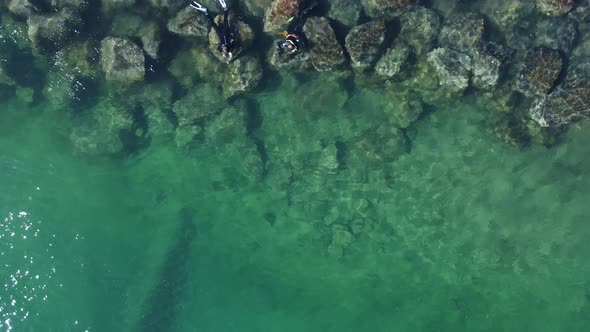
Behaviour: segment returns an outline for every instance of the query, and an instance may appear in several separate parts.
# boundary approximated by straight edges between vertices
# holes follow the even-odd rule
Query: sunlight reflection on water
[[[42,236],[41,221],[33,220],[28,212],[21,211],[19,212],[9,212],[0,224],[0,255],[2,262],[0,277],[0,286],[2,290],[0,294],[0,330],[11,331],[17,322],[22,322],[31,316],[36,316],[35,307],[44,306],[48,299],[48,282],[55,277],[56,271],[52,249],[54,245],[55,235]]]

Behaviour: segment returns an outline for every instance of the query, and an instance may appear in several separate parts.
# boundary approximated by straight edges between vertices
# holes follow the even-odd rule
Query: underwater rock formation
[[[541,95],[549,93],[554,86],[562,70],[563,60],[559,52],[548,48],[541,47],[535,49],[527,55],[526,61],[517,81],[517,88],[523,93],[531,95]]]
[[[263,71],[262,66],[259,59],[252,56],[246,55],[235,60],[230,64],[228,73],[223,86],[223,94],[227,97],[233,96],[240,93],[251,92],[257,87],[262,79]]]
[[[0,63],[0,84],[12,86],[13,85],[16,83],[13,78],[10,77],[5,71],[2,63]]]
[[[106,11],[111,11],[111,10],[123,8],[133,6],[136,2],[136,0],[103,0],[101,1],[102,7],[102,9]]]
[[[82,25],[82,20],[78,12],[69,8],[66,8],[56,13],[48,14],[32,14],[27,20],[29,40],[37,47],[43,47],[48,46],[53,47],[58,46],[63,43],[74,34],[77,29]]]
[[[394,161],[407,152],[408,142],[403,132],[399,129],[387,124],[383,124],[375,128],[364,133],[354,145],[352,154],[361,161],[359,164],[365,164],[382,167],[383,162],[390,162]]]
[[[168,22],[167,27],[170,32],[187,37],[199,37],[205,39],[208,37],[210,23],[203,14],[187,6],[181,10]]]
[[[234,15],[229,15],[228,20],[229,27],[234,31],[236,42],[236,46],[232,51],[232,57],[223,57],[219,51],[218,48],[220,41],[219,37],[215,30],[211,29],[208,36],[209,42],[209,47],[213,55],[219,60],[223,62],[228,63],[242,55],[245,51],[251,47],[254,39],[254,33],[251,27],[247,24],[240,20]],[[223,22],[223,15],[219,15],[215,19],[215,21],[220,27]]]
[[[417,95],[404,93],[402,95],[396,94],[392,94],[386,97],[390,100],[384,108],[384,111],[387,117],[389,123],[398,128],[407,128],[419,118],[424,111],[424,104]],[[403,100],[400,103],[399,100]]]
[[[448,47],[453,48],[467,54],[471,53],[478,44],[483,40],[484,30],[484,19],[476,14],[470,13],[460,15],[447,20],[439,36],[439,44]]]
[[[330,25],[328,19],[321,17],[312,17],[308,19],[304,29],[305,34],[311,44],[310,55],[311,62],[316,70],[321,71],[327,71],[335,69],[346,61],[342,46],[338,43],[334,31]]]
[[[367,14],[372,17],[379,17],[393,14],[396,10],[416,4],[420,1],[416,0],[361,0],[362,3]]]
[[[333,0],[329,2],[330,7],[327,16],[327,17],[338,22],[344,26],[350,28],[357,25],[361,15],[363,8],[361,3],[357,0]]]
[[[278,48],[274,47],[269,51],[268,60],[271,66],[277,69],[287,68],[294,71],[306,71],[312,68],[309,52],[301,51],[297,52],[294,54],[279,54]]]
[[[440,84],[448,88],[453,92],[462,92],[469,86],[470,71],[472,68],[472,63],[471,59],[468,55],[452,49],[446,48],[437,48],[428,54],[428,61],[434,68],[440,79]]]
[[[160,9],[175,10],[180,8],[181,7],[187,3],[183,0],[149,0],[149,3],[154,7]]]
[[[590,117],[590,81],[576,82],[566,86],[560,87],[545,97],[529,110],[530,115],[537,123],[543,127],[557,127],[561,126]]]
[[[143,80],[145,72],[145,59],[143,52],[139,46],[128,39],[110,37],[106,37],[101,43],[100,61],[104,72],[105,72],[107,81],[114,81],[128,83]]]
[[[412,47],[414,52],[418,55],[422,55],[431,51],[434,47],[441,28],[441,18],[436,12],[430,9],[422,7],[417,7],[414,9],[403,13],[400,17],[401,30],[397,39]]]
[[[38,8],[34,3],[34,1],[28,0],[9,0],[8,5],[9,10],[16,15],[21,16],[28,17],[37,12],[38,12]]]
[[[410,49],[406,44],[401,44],[387,50],[383,57],[379,60],[375,66],[375,73],[381,76],[389,78],[403,78],[406,73],[407,75],[408,69],[409,60],[411,53]]]
[[[245,1],[240,1],[240,3],[244,9],[246,13],[252,16],[261,17],[263,17],[266,9],[270,7],[273,1],[274,0],[243,0]]]
[[[381,20],[377,20],[357,26],[350,30],[350,31],[346,37],[346,48],[351,58],[353,67],[362,69],[366,69],[372,66],[377,59],[381,47],[385,39],[385,22]]]
[[[222,92],[218,86],[210,83],[204,83],[190,90],[187,95],[175,102],[172,109],[178,120],[179,126],[192,124],[206,119],[211,116],[220,113],[224,106],[224,99],[222,95]]]
[[[474,53],[472,64],[472,73],[473,75],[472,80],[475,87],[482,89],[491,89],[497,86],[500,79],[502,64],[501,60],[491,54],[482,48],[478,48]]]
[[[297,14],[299,9],[299,0],[275,0],[267,10],[264,20],[264,32],[279,32],[285,30],[288,24],[289,20]]]
[[[542,46],[561,51],[566,55],[570,55],[576,45],[578,34],[578,23],[573,19],[566,17],[562,17],[558,18],[554,17],[547,17],[537,23],[535,27],[533,44],[536,46]]]
[[[574,0],[536,0],[537,7],[541,13],[552,16],[558,16],[563,15],[569,12],[574,6]]]

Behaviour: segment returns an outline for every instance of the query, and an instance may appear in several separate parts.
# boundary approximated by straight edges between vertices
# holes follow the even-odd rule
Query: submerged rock
[[[341,81],[335,78],[330,79],[319,79],[301,84],[298,87],[292,97],[293,98],[292,103],[295,107],[294,111],[303,112],[307,115],[313,115],[315,113],[341,111],[348,99],[348,94]]]
[[[299,0],[275,0],[267,10],[264,20],[264,32],[277,32],[284,31],[288,24],[289,20],[297,14],[299,9]]]
[[[406,12],[400,16],[400,20],[401,28],[398,40],[404,42],[412,47],[417,55],[422,55],[431,51],[434,47],[441,28],[441,18],[436,12],[430,9],[422,7],[418,7]]]
[[[346,61],[343,49],[338,42],[335,34],[327,19],[322,17],[312,17],[307,20],[304,30],[306,36],[311,44],[310,57],[313,66],[319,71],[327,71],[335,69]]]
[[[401,130],[388,124],[382,124],[376,128],[365,132],[355,144],[353,153],[360,163],[378,166],[382,166],[384,162],[390,162],[394,161],[407,152],[408,141]]]
[[[498,58],[483,49],[479,49],[474,52],[472,64],[473,85],[481,89],[491,89],[497,86],[500,78],[502,63]]]
[[[249,15],[257,17],[263,17],[266,9],[270,7],[273,1],[274,0],[242,0],[244,1],[240,1],[240,3],[243,7],[246,13]]]
[[[180,50],[170,64],[167,70],[177,79],[181,86],[188,90],[192,89],[194,85],[203,80],[216,83],[221,84],[224,78],[223,74],[225,65],[219,61],[209,52],[197,47],[191,47]]]
[[[13,78],[10,77],[5,71],[3,65],[3,63],[0,63],[0,84],[5,85],[11,86],[16,84],[16,83]]]
[[[10,0],[8,3],[8,9],[14,14],[20,16],[28,17],[39,11],[38,8],[35,4],[35,1],[27,0]]]
[[[116,154],[124,150],[125,145],[122,139],[125,136],[132,135],[133,119],[130,113],[126,112],[124,108],[108,103],[106,98],[93,108],[86,112],[75,127],[70,135],[70,139],[78,151],[86,154],[95,155],[103,155]]]
[[[590,81],[583,82],[576,82],[567,86],[558,88],[550,94],[546,96],[533,107],[530,109],[530,115],[541,127],[559,127],[580,120],[590,118]]]
[[[29,38],[34,45],[38,47],[51,46],[58,46],[66,41],[71,36],[75,33],[82,23],[82,20],[78,12],[69,8],[66,8],[56,13],[50,14],[35,14],[30,16],[27,21]]]
[[[203,14],[187,6],[187,7],[181,10],[168,22],[167,27],[170,32],[183,36],[190,37],[199,37],[205,39],[208,37],[210,23]]]
[[[219,87],[209,83],[205,83],[191,89],[186,96],[175,102],[172,110],[178,119],[179,126],[192,124],[206,119],[218,113],[223,109],[225,100],[223,97]]]
[[[427,60],[434,68],[440,79],[440,84],[448,88],[453,92],[461,92],[467,88],[469,84],[470,71],[472,68],[472,60],[468,55],[448,48],[437,48],[428,54]]]
[[[367,14],[372,17],[379,17],[393,14],[397,10],[413,5],[415,5],[420,1],[416,0],[361,0]]]
[[[128,7],[135,5],[136,1],[137,0],[102,0],[101,2],[103,10],[108,11],[121,8]]]
[[[385,39],[385,21],[379,20],[359,25],[352,29],[346,37],[346,48],[352,60],[352,65],[357,68],[365,69],[370,67],[378,59],[376,58]]]
[[[141,48],[130,40],[121,38],[107,37],[101,43],[101,61],[102,67],[106,75],[106,80],[128,83],[143,80],[145,72],[145,59]]]
[[[381,59],[376,63],[375,70],[376,74],[386,77],[391,78],[403,78],[408,71],[409,63],[411,52],[409,46],[402,44],[395,47],[388,49]]]
[[[245,56],[235,60],[231,63],[225,84],[223,84],[223,92],[226,97],[233,96],[237,94],[252,91],[257,88],[262,78],[263,70],[258,58],[250,56]]]
[[[547,15],[554,16],[558,16],[563,15],[569,12],[574,6],[574,0],[536,0],[537,7],[540,12]]]
[[[470,54],[478,45],[483,40],[484,30],[484,19],[479,15],[468,13],[450,18],[445,23],[439,37],[439,44],[444,47],[451,48]]]
[[[417,120],[424,111],[424,106],[422,100],[417,96],[410,94],[399,95],[397,94],[392,94],[388,97],[389,101],[384,109],[384,110],[389,122],[398,128],[408,128],[411,124]]]
[[[158,24],[154,22],[150,22],[143,25],[143,26],[138,33],[144,50],[152,59],[158,59],[159,57],[160,44],[162,43],[162,33]]]
[[[554,17],[547,17],[537,22],[534,32],[535,38],[533,42],[534,46],[543,46],[561,51],[567,55],[571,54],[576,46],[578,34],[578,23],[574,20],[570,18]]]
[[[86,77],[96,77],[98,59],[99,59],[98,53],[95,47],[90,41],[85,41],[87,42],[74,43],[61,50],[56,56],[61,56],[64,64],[68,72]]]
[[[352,27],[357,25],[363,9],[360,1],[356,0],[331,0],[330,3],[330,7],[328,12],[327,17],[334,20],[347,27]]]
[[[302,50],[299,51],[294,54],[280,54],[275,46],[269,53],[269,64],[276,69],[288,68],[288,69],[296,71],[305,71],[310,70],[312,66],[309,53]]]
[[[232,57],[223,57],[219,51],[218,48],[220,41],[219,37],[215,30],[211,29],[208,36],[209,42],[209,47],[213,55],[219,60],[223,62],[228,63],[242,55],[245,51],[251,47],[254,39],[254,33],[251,27],[247,24],[240,20],[234,15],[229,15],[228,19],[228,23],[233,31],[235,40],[235,46],[232,52]],[[215,19],[216,23],[220,26],[223,22],[223,15],[218,15]]]
[[[554,86],[562,70],[563,64],[563,60],[559,52],[548,48],[541,47],[535,49],[527,55],[524,66],[517,80],[517,88],[522,92],[529,95],[534,94],[542,95],[549,93]]]
[[[187,3],[183,0],[149,0],[149,3],[154,7],[160,9],[175,10],[180,8],[181,7]]]

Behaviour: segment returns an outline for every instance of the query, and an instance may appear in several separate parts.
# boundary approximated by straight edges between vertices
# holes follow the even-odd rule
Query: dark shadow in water
[[[186,269],[190,255],[192,245],[197,234],[197,228],[195,222],[195,214],[193,210],[187,207],[183,207],[179,213],[180,223],[178,231],[175,237],[176,241],[175,245],[169,251],[164,262],[158,279],[158,283],[143,305],[143,313],[135,327],[134,331],[139,331],[143,332],[150,331],[173,331],[176,320],[177,308],[181,300],[188,275]]]

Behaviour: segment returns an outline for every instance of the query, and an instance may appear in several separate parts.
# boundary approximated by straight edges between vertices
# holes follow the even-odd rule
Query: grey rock
[[[199,37],[205,39],[208,37],[210,23],[209,22],[204,15],[190,7],[186,7],[178,12],[168,23],[167,27],[170,32],[183,36],[192,37]]]
[[[154,59],[158,59],[159,57],[160,44],[162,43],[162,33],[159,26],[155,22],[151,22],[144,25],[139,32],[140,39],[142,43],[143,49],[150,57]]]
[[[28,17],[37,12],[38,12],[38,8],[34,3],[34,1],[28,0],[10,0],[8,3],[8,9],[16,15],[21,16]]]
[[[330,3],[330,8],[327,14],[327,17],[336,21],[347,27],[352,27],[357,25],[363,9],[362,4],[357,0],[331,0]]]
[[[293,54],[280,54],[275,46],[269,53],[269,62],[273,68],[278,69],[289,69],[295,71],[306,71],[313,67],[312,66],[309,53],[307,52],[300,51]]]
[[[367,14],[371,17],[389,17],[393,16],[398,13],[400,9],[406,8],[410,6],[415,5],[420,1],[416,0],[361,0]]]
[[[425,54],[433,49],[437,38],[441,29],[441,18],[436,12],[430,9],[422,7],[418,7],[414,9],[406,12],[400,16],[400,22],[401,28],[399,36],[399,40],[404,42],[412,47],[417,55]]]
[[[417,120],[424,111],[424,106],[422,101],[416,97],[404,96],[400,102],[400,98],[396,96],[392,102],[391,100],[384,109],[389,121],[398,128],[408,128],[411,124]]]
[[[472,61],[469,55],[452,49],[444,48],[437,48],[429,53],[427,57],[428,62],[433,66],[440,79],[440,84],[448,88],[453,92],[461,92],[467,88],[469,84],[470,71],[472,68]]]
[[[245,56],[235,60],[231,63],[227,77],[226,82],[223,86],[223,92],[226,97],[229,97],[238,94],[252,91],[257,88],[262,78],[263,70],[259,60],[257,57],[249,56]]]
[[[82,24],[82,20],[78,12],[69,8],[66,8],[56,13],[50,14],[36,14],[32,15],[27,19],[28,29],[28,34],[29,38],[34,45],[38,47],[51,46],[58,46],[65,42],[65,41],[79,29]]]
[[[575,0],[536,0],[537,7],[540,12],[547,15],[554,16],[560,16],[568,13],[574,6]]]
[[[114,81],[126,83],[143,80],[145,72],[145,59],[141,48],[130,40],[121,38],[107,37],[101,43],[101,64],[108,81]]]
[[[472,65],[473,81],[473,85],[481,89],[492,89],[497,86],[500,78],[502,63],[498,58],[482,49],[479,49],[474,52]]]
[[[311,44],[310,54],[310,58],[313,65],[318,71],[327,71],[335,69],[345,62],[344,50],[337,40],[334,31],[326,18],[320,17],[312,17],[307,20],[304,30],[306,36]]]
[[[483,39],[484,31],[484,20],[481,16],[471,13],[467,13],[450,18],[446,21],[439,37],[439,45],[446,48],[452,48],[460,51],[464,53],[471,54]]]
[[[388,49],[381,59],[377,63],[375,67],[375,71],[378,75],[390,78],[403,78],[408,71],[409,63],[411,52],[409,47],[403,43],[399,45]]]
[[[569,55],[574,51],[578,37],[578,23],[574,20],[570,18],[563,18],[547,17],[537,22],[534,32],[535,37],[533,43],[536,46],[543,46],[562,51],[564,54]]]
[[[353,67],[364,69],[371,67],[377,59],[377,55],[378,55],[385,38],[385,23],[381,19],[360,25],[353,28],[346,37],[345,41],[347,50],[351,58]]]

